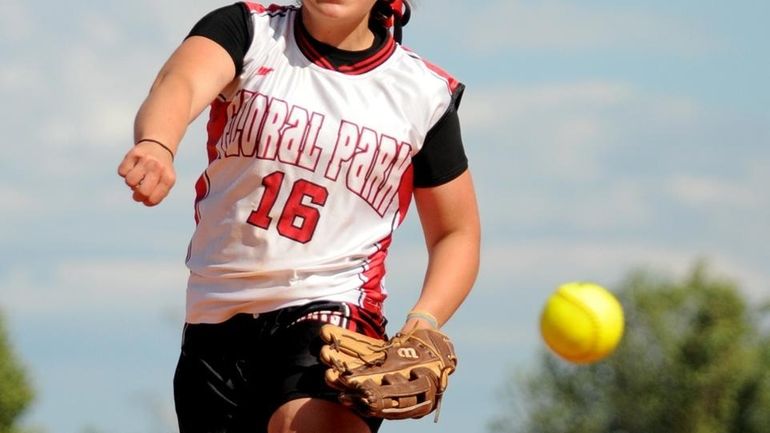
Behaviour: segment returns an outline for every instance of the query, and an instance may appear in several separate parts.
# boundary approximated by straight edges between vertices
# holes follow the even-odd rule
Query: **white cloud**
[[[741,138],[740,131],[761,131],[767,125],[753,123],[719,107],[708,107],[689,97],[650,92],[629,83],[605,81],[579,81],[526,85],[504,84],[477,88],[465,96],[461,113],[472,167],[481,168],[477,175],[483,214],[496,228],[506,226],[556,230],[561,233],[578,230],[592,235],[618,229],[655,236],[665,227],[681,227],[685,232],[693,221],[703,225],[711,241],[726,240],[735,235],[733,227],[750,228],[756,232],[755,239],[767,238],[760,215],[770,215],[770,198],[760,193],[770,181],[768,148],[757,145],[753,138]],[[686,212],[686,218],[675,221],[666,213]]]
[[[94,258],[81,260],[64,260],[54,264],[49,264],[43,269],[33,264],[15,266],[0,275],[0,287],[3,293],[3,306],[17,316],[51,315],[76,315],[80,314],[133,311],[154,312],[166,306],[183,304],[187,272],[182,262],[147,262],[139,260],[102,260]]]
[[[88,208],[111,204],[121,183],[115,171],[124,152],[131,145],[134,116],[164,58],[169,55],[195,21],[214,6],[204,1],[185,2],[182,8],[179,2],[153,2],[144,0],[125,8],[106,2],[71,15],[73,21],[65,31],[55,26],[36,26],[37,39],[12,47],[24,55],[9,55],[0,66],[0,95],[12,102],[0,108],[8,142],[3,165],[9,164],[0,179],[0,196],[15,198],[8,210],[17,216],[34,205],[56,207],[59,211]],[[187,170],[191,162],[196,163],[194,176],[204,167],[205,153],[200,125],[195,124],[196,148],[187,150],[178,159],[177,167],[181,171]],[[12,19],[21,21],[28,8],[22,1],[4,2],[0,20]],[[157,16],[147,12],[147,8],[163,11]],[[12,228],[0,228],[0,238],[7,238],[5,231]],[[121,190],[121,198],[130,201],[130,196]],[[63,5],[49,7],[51,15]],[[185,192],[192,190],[191,184],[184,184]],[[83,187],[89,190],[87,199],[82,193]],[[95,204],[94,199],[107,200]],[[158,41],[168,36],[169,41]],[[36,53],[29,56],[25,50]]]
[[[133,118],[138,107],[134,103],[116,98],[98,97],[90,103],[72,112],[53,113],[44,120],[39,131],[39,141],[51,147],[57,147],[68,152],[78,149],[91,151],[95,148],[125,146],[131,143]]]
[[[770,272],[765,268],[746,258],[721,251],[705,251],[684,246],[671,247],[660,241],[639,241],[615,242],[598,238],[596,241],[540,240],[514,245],[501,244],[487,245],[483,252],[482,275],[489,285],[479,284],[479,291],[493,290],[495,297],[526,280],[535,283],[539,287],[519,288],[519,290],[538,292],[542,299],[560,283],[577,280],[593,281],[611,288],[622,280],[629,271],[636,269],[646,270],[679,278],[691,270],[696,260],[706,258],[714,275],[726,277],[737,282],[747,296],[752,300],[767,299],[770,292]],[[502,287],[501,282],[510,282]]]
[[[743,207],[752,207],[768,200],[761,190],[752,188],[752,185],[746,185],[738,180],[726,179],[714,176],[696,176],[681,175],[674,176],[670,184],[670,192],[676,199],[689,204],[701,206],[714,206],[722,208]]]
[[[592,112],[609,108],[624,103],[636,95],[636,91],[629,85],[624,83],[600,81],[582,81],[584,82],[548,83],[528,85],[503,84],[498,86],[476,87],[464,96],[462,108],[463,126],[478,129],[498,126],[525,116],[529,118],[536,116],[546,119],[554,114],[554,110],[558,113]]]
[[[667,132],[672,129],[684,130],[695,126],[705,118],[704,109],[693,99],[672,94],[653,93],[627,82],[590,80],[566,82],[546,82],[531,84],[502,84],[476,87],[464,96],[461,112],[464,127],[472,133],[493,131],[508,138],[516,146],[539,146],[543,143],[547,143],[546,151],[558,157],[559,152],[551,146],[564,146],[593,145],[613,139],[627,139],[622,134],[629,129],[636,130],[642,127],[646,130]]]
[[[681,55],[699,55],[718,45],[713,36],[697,23],[688,22],[638,7],[634,8],[622,5],[594,7],[583,2],[573,2],[560,0],[532,1],[515,0],[484,3],[473,9],[469,25],[474,31],[467,33],[467,44],[475,50],[490,53],[506,48],[518,50],[552,50],[576,52],[592,50],[640,50]]]
[[[126,40],[125,33],[125,29],[115,25],[114,20],[106,11],[100,11],[89,8],[77,16],[79,23],[77,27],[83,32],[83,38],[89,41],[94,46],[102,46],[113,47]]]
[[[0,66],[0,94],[22,94],[33,90],[40,82],[42,76],[39,69],[26,62],[20,61],[7,62],[4,58],[4,62]]]
[[[0,39],[5,43],[17,43],[27,38],[33,32],[36,27],[33,18],[33,14],[30,9],[31,3],[15,0],[4,0],[0,5]]]
[[[22,54],[8,56],[0,67],[0,93],[8,100],[22,102],[20,111],[6,107],[17,128],[28,128],[25,133],[12,138],[22,147],[34,146],[42,152],[59,151],[74,152],[99,148],[121,146],[130,141],[133,117],[163,61],[170,54],[196,20],[214,7],[207,1],[180,2],[141,1],[129,8],[103,3],[71,16],[72,21],[66,32],[59,26],[34,25],[36,38],[12,48]],[[22,1],[3,2],[0,18],[0,29],[15,35],[30,27],[27,7]],[[48,11],[53,14],[62,6],[56,5]],[[31,51],[36,55],[29,55],[23,50]],[[4,34],[3,39],[12,40]],[[132,14],[139,14],[134,20]]]
[[[0,203],[3,203],[2,208],[2,212],[4,216],[19,215],[28,215],[32,213],[43,209],[44,204],[39,202],[32,196],[26,193],[22,190],[11,185],[0,183]],[[0,229],[0,235],[4,232]]]
[[[561,233],[580,231],[586,231],[595,234],[621,230],[636,232],[649,226],[656,216],[655,200],[650,196],[652,187],[632,181],[620,179],[614,182],[601,183],[589,188],[580,190],[566,186],[561,190],[545,190],[534,188],[530,191],[526,185],[498,185],[494,191],[480,190],[483,220],[490,225],[489,230],[498,230],[503,225],[508,227],[547,230],[547,227],[553,227]],[[499,197],[502,191],[506,191],[504,196]]]
[[[488,156],[495,159],[497,164],[507,163],[514,167],[526,160],[529,167],[538,167],[543,176],[585,181],[594,178],[605,170],[598,159],[612,142],[615,126],[612,113],[638,101],[638,93],[629,84],[595,81],[569,83],[548,83],[527,86],[507,84],[476,89],[464,97],[462,112],[463,126],[469,135],[477,134],[494,141],[477,143],[480,148],[490,148]]]

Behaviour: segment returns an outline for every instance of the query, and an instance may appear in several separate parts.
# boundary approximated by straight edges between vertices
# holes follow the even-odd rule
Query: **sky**
[[[483,229],[481,271],[474,290],[444,330],[454,339],[460,361],[443,403],[440,419],[386,423],[380,432],[484,433],[493,416],[505,409],[497,399],[510,376],[531,372],[546,349],[538,333],[539,312],[548,295],[563,281],[583,280],[617,288],[631,269],[645,269],[674,277],[684,275],[698,259],[707,259],[714,273],[735,280],[749,301],[767,300],[770,293],[770,118],[769,3],[763,0],[614,2],[606,0],[486,1],[420,0],[405,31],[405,45],[452,73],[467,86],[460,110],[464,139],[479,198]],[[132,119],[160,66],[199,17],[226,2],[165,0],[38,2],[0,0],[0,127],[3,135],[0,183],[0,304],[14,349],[27,367],[38,396],[22,423],[53,433],[175,433],[171,381],[179,348],[186,278],[184,257],[193,226],[193,182],[206,165],[202,118],[192,124],[177,156],[177,186],[164,203],[152,209],[135,204],[115,169],[131,143]],[[388,261],[388,317],[398,324],[419,292],[426,256],[414,209],[397,234]]]

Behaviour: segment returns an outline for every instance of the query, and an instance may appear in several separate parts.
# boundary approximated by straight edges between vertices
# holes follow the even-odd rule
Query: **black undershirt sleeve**
[[[422,148],[412,159],[414,174],[413,187],[435,187],[451,181],[467,170],[468,162],[464,149],[461,133],[459,117],[457,111],[465,87],[461,85],[453,94],[452,102],[444,115],[428,133]]]
[[[253,27],[247,7],[242,3],[237,3],[214,10],[198,21],[186,37],[199,36],[205,37],[219,44],[229,53],[234,63],[237,75],[242,72],[245,55],[249,48],[253,37]]]

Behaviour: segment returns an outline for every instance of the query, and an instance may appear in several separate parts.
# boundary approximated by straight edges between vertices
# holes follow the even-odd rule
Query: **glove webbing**
[[[358,358],[364,364],[367,366],[372,366],[381,365],[384,361],[384,357],[378,358],[374,361],[367,360],[362,354],[361,352],[347,349],[343,346],[336,334],[331,336],[332,341],[330,342],[329,346],[339,351]],[[340,371],[348,371],[350,368],[346,362],[336,359],[331,359],[334,368]],[[370,346],[371,353],[385,352],[388,348],[392,346],[392,342],[388,342],[381,346]]]

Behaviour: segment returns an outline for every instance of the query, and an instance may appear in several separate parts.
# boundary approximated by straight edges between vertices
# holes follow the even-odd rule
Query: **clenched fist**
[[[147,206],[154,206],[160,203],[167,195],[175,183],[176,176],[173,164],[173,153],[165,146],[153,141],[140,141],[128,152],[118,167],[118,174],[125,179],[125,182],[133,192],[133,200],[140,202]]]

